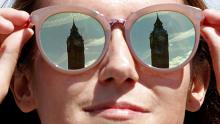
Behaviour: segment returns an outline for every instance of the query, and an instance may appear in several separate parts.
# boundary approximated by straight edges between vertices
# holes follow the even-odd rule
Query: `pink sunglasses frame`
[[[109,19],[106,17],[101,13],[91,8],[86,7],[79,5],[59,5],[51,6],[43,8],[36,10],[31,13],[30,24],[28,25],[34,25],[35,27],[35,33],[37,45],[40,52],[44,59],[56,70],[60,71],[64,73],[68,73],[73,74],[83,72],[92,68],[100,62],[107,52],[110,41],[111,35],[111,27],[116,24],[120,24],[124,26],[125,39],[132,55],[136,60],[146,67],[150,68],[156,71],[168,72],[176,70],[182,67],[188,63],[193,57],[195,54],[198,47],[200,36],[200,24],[204,17],[201,12],[201,9],[194,7],[191,6],[174,3],[165,3],[161,4],[158,4],[150,5],[133,13],[125,19]],[[130,30],[134,22],[141,17],[149,13],[155,12],[156,11],[174,11],[182,14],[189,18],[193,24],[195,29],[195,44],[193,48],[192,52],[188,59],[178,66],[173,68],[167,68],[165,69],[153,67],[146,64],[140,60],[136,54],[131,46],[130,37],[129,38]],[[91,65],[82,69],[72,70],[65,70],[59,67],[49,60],[47,56],[41,46],[40,31],[41,27],[44,22],[48,17],[58,13],[62,13],[63,12],[73,12],[82,13],[92,17],[98,21],[102,26],[105,33],[105,44],[101,55],[94,64]]]

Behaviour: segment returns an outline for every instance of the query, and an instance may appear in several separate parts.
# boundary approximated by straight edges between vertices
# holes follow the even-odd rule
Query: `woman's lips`
[[[130,109],[126,109],[114,108],[109,108],[107,109],[103,109],[98,111],[94,111],[90,113],[92,114],[96,114],[98,116],[102,117],[106,119],[112,120],[123,121],[131,119],[141,115],[141,112],[134,111]]]
[[[102,117],[109,120],[122,121],[128,120],[142,116],[149,112],[148,110],[144,109],[144,108],[137,105],[132,104],[123,102],[124,103],[120,102],[121,103],[108,104],[110,103],[105,104],[97,105],[89,107],[84,109],[84,111],[88,112],[93,116],[97,116]]]

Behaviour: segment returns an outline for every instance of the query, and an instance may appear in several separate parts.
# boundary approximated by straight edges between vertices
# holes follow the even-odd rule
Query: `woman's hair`
[[[210,55],[208,47],[205,41],[201,38],[199,46],[195,56],[192,61],[192,75],[194,76],[198,76],[202,79],[203,74],[199,74],[205,70],[201,70],[208,67],[209,70],[211,70],[211,76],[210,85],[203,105],[200,111],[194,113],[186,112],[186,114],[185,123],[189,124],[194,123],[198,123],[198,122],[202,124],[206,123],[211,124],[218,124],[220,121],[220,97],[219,97],[216,89],[215,80],[215,76],[212,68],[212,64]],[[32,41],[35,41],[33,36],[30,42],[27,43],[22,50],[20,57],[18,61],[18,69],[22,63],[22,65],[23,65],[29,61],[28,57],[32,52],[29,51],[33,51],[35,43]],[[33,11],[33,4],[34,6],[36,0],[16,0],[13,7],[17,9],[26,11],[30,13]],[[203,1],[204,0],[184,0],[184,3],[193,6],[200,8],[203,10],[207,8],[206,7]],[[207,120],[205,120],[201,121],[201,117],[202,117]]]
[[[207,8],[207,7],[203,1],[204,0],[184,0],[185,5],[186,4],[200,8],[203,10]]]
[[[36,0],[15,0],[15,2],[13,6],[13,8],[15,8],[19,10],[23,10],[30,13],[33,11],[33,6]]]

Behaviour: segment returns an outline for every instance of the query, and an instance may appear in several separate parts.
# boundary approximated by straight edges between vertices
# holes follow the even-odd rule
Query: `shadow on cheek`
[[[138,75],[140,75],[140,79],[139,82],[145,86],[151,89],[155,87],[156,86],[161,86],[174,89],[178,89],[182,84],[184,81],[184,69],[179,69],[179,70],[172,72],[157,72],[153,71],[149,73],[146,71],[140,71],[142,72]],[[148,73],[145,73],[146,72]]]

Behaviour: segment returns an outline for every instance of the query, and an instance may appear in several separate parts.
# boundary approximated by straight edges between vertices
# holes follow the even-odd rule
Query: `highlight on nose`
[[[110,46],[105,57],[106,57],[104,61],[105,61],[102,68],[100,72],[99,80],[102,82],[114,82],[119,84],[124,83],[132,83],[137,82],[138,78],[138,74],[135,67],[135,64],[125,40],[123,35],[123,31],[121,29],[117,28],[116,28],[112,30],[112,37],[110,42]]]

